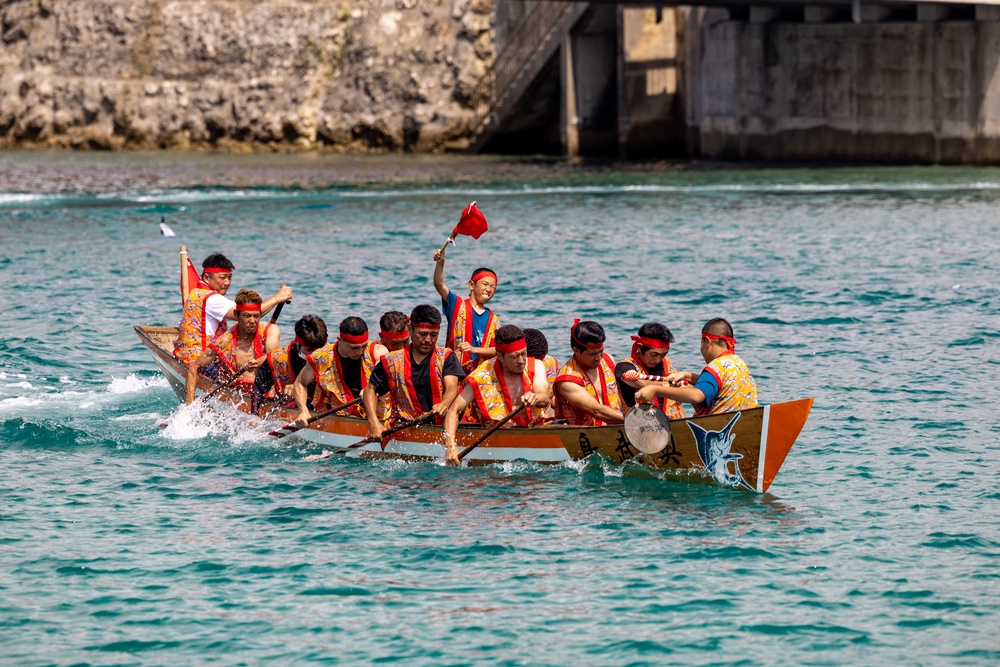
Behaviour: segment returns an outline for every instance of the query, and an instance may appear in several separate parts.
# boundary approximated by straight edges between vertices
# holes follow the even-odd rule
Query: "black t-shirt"
[[[615,375],[618,385],[620,394],[627,407],[634,407],[636,403],[635,399],[636,389],[623,381],[622,377],[625,372],[638,370],[641,374],[666,376],[665,365],[662,361],[659,369],[649,370],[636,364],[626,361],[621,361],[616,364],[615,369]]]
[[[361,374],[361,356],[357,359],[350,359],[343,356],[337,351],[344,378],[344,382],[355,397],[360,396],[362,391]]]
[[[412,382],[422,409],[426,413],[433,405],[433,394],[430,382],[430,361],[434,358],[433,354],[428,355],[422,363],[418,364],[413,362],[412,352],[407,347],[407,351],[410,355]],[[379,396],[389,392],[389,384],[384,366],[380,360],[371,374],[370,380]],[[456,376],[460,381],[465,377],[465,373],[455,354],[451,351],[446,357],[444,362],[442,376]]]

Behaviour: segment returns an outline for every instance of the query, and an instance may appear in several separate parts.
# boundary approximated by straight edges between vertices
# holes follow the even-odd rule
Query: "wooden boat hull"
[[[620,463],[632,461],[651,468],[675,471],[689,480],[763,492],[767,491],[807,419],[813,400],[808,398],[731,413],[670,421],[670,444],[658,454],[643,454],[632,446],[622,425],[591,427],[550,425],[534,428],[512,428],[499,430],[464,459],[471,465],[517,460],[552,463],[584,459],[596,453]],[[414,427],[400,432],[382,448],[380,443],[367,443],[348,452],[352,456],[439,460],[443,457],[443,430],[439,425]],[[186,370],[171,354],[178,334],[175,327],[136,326],[135,330],[176,393],[183,401]],[[336,450],[358,442],[367,434],[368,426],[365,420],[334,415],[288,437]],[[463,448],[475,441],[485,430],[479,426],[461,425],[457,434],[458,447]],[[238,392],[224,390],[215,395],[219,400],[249,413],[249,404]],[[264,405],[269,418],[289,423],[294,419],[295,410],[276,404]],[[215,386],[207,379],[199,377],[198,394],[203,396]],[[721,446],[729,447],[722,458],[705,455]]]

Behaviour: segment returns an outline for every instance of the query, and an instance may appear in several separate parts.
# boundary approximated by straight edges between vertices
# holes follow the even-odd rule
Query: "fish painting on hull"
[[[739,460],[743,458],[742,454],[730,452],[735,437],[731,432],[742,413],[735,413],[733,417],[725,427],[718,431],[709,431],[692,422],[686,423],[695,439],[698,454],[709,475],[720,485],[734,487],[742,487],[752,491],[756,490],[746,482],[739,467]],[[734,471],[730,471],[729,463],[732,463]]]

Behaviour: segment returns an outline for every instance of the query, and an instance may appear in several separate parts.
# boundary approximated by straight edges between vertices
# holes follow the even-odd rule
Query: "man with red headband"
[[[633,344],[630,356],[616,364],[615,373],[622,399],[626,407],[625,412],[635,405],[635,390],[656,383],[645,379],[630,380],[623,377],[628,371],[637,372],[642,375],[666,377],[674,371],[667,353],[674,338],[667,326],[654,322],[647,322],[640,327],[637,334],[632,336]],[[676,401],[666,398],[658,398],[655,402],[664,412],[669,419],[680,419],[686,416],[682,405]]]
[[[522,412],[508,422],[507,426],[526,426],[543,420],[543,411],[549,404],[548,382],[543,362],[529,357],[524,332],[514,325],[505,325],[498,330],[496,337],[496,358],[483,362],[469,375],[461,392],[448,410],[444,424],[446,435],[446,464],[455,465],[460,464],[455,437],[460,416],[471,404],[475,415],[483,426],[489,427],[505,418],[521,404],[528,405],[530,409]]]
[[[667,378],[668,385],[656,384],[644,387],[636,393],[636,402],[650,402],[658,396],[693,404],[696,416],[724,413],[757,407],[757,389],[755,381],[744,361],[735,354],[736,341],[731,325],[723,318],[714,318],[705,324],[702,330],[701,353],[707,364],[698,376],[691,372],[679,371],[670,374]],[[677,386],[684,383],[693,383],[693,386]]]
[[[408,319],[404,313],[397,311],[388,311],[381,316],[380,321],[380,329],[379,342],[390,352],[404,348],[410,341],[408,326]]]
[[[571,333],[572,356],[560,370],[554,382],[554,389],[556,396],[556,416],[565,418],[571,426],[598,426],[611,423],[622,423],[624,419],[620,394],[614,373],[615,363],[613,357],[604,351],[605,335],[603,327],[596,322],[575,320]]]
[[[389,394],[391,405],[391,420],[398,423],[412,420],[426,412],[433,412],[440,424],[459,391],[459,383],[466,375],[452,350],[437,345],[442,321],[440,312],[431,305],[418,305],[411,311],[409,329],[411,343],[402,349],[388,353],[377,364],[364,391],[364,404],[369,424],[369,437],[380,439],[386,426],[378,417],[377,404],[378,397]]]
[[[308,386],[315,381],[316,386],[313,396],[313,409],[321,412],[350,402],[361,396],[364,389],[378,360],[389,351],[379,343],[369,340],[369,331],[366,322],[361,317],[349,316],[339,324],[339,338],[334,342],[324,346],[307,357],[308,364],[299,372],[293,387],[293,392],[299,412],[295,420],[297,425],[306,426],[311,416],[308,406]],[[349,414],[360,417],[364,416],[358,405],[351,408]]]
[[[486,305],[495,295],[498,285],[498,276],[493,270],[483,267],[474,270],[468,284],[469,298],[462,300],[443,283],[445,252],[439,248],[434,255],[436,265],[433,278],[435,287],[442,298],[442,308],[448,323],[448,331],[445,345],[458,355],[464,370],[468,373],[484,360],[495,356],[494,343],[496,332],[500,325],[499,319]]]
[[[190,290],[186,299],[179,327],[179,342],[174,354],[183,364],[189,364],[208,348],[208,344],[225,332],[225,320],[238,320],[235,308],[235,303],[224,296],[231,284],[234,265],[223,254],[208,255],[203,262],[203,271],[199,285]],[[267,314],[277,303],[289,301],[292,296],[292,289],[283,284],[277,293],[262,303],[261,315]],[[273,349],[279,345],[280,329],[272,326],[267,333],[267,339]]]
[[[260,323],[262,299],[256,292],[244,289],[237,294],[234,307],[237,314],[237,324],[210,343],[207,349],[188,365],[188,371],[186,379],[186,404],[194,402],[198,373],[214,362],[217,366],[216,380],[221,383],[229,380],[239,369],[247,367],[243,374],[235,383],[236,388],[247,394],[251,392],[257,367],[266,359],[266,345]]]

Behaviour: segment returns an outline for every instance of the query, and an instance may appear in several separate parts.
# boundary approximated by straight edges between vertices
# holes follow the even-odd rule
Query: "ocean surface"
[[[1000,169],[747,169],[722,165],[592,164],[454,157],[349,157],[4,153],[0,165],[0,663],[14,665],[274,665],[396,663],[410,665],[992,665],[1000,664]],[[814,396],[814,411],[767,495],[676,482],[597,458],[556,467],[517,463],[459,470],[432,463],[305,460],[315,450],[291,439],[274,440],[237,413],[181,408],[131,327],[178,323],[178,246],[187,245],[194,261],[220,250],[237,264],[234,284],[270,295],[285,281],[296,295],[278,324],[315,312],[331,323],[359,314],[373,327],[383,311],[440,302],[432,285],[433,255],[472,199],[487,216],[491,230],[478,241],[462,237],[448,255],[447,283],[458,292],[477,265],[496,268],[501,286],[491,305],[504,321],[545,331],[555,356],[566,359],[572,318],[596,319],[607,328],[611,353],[627,354],[630,335],[647,319],[665,323],[677,337],[670,359],[680,368],[698,370],[700,325],[715,315],[729,318],[766,403]],[[161,217],[177,234],[160,236]]]

